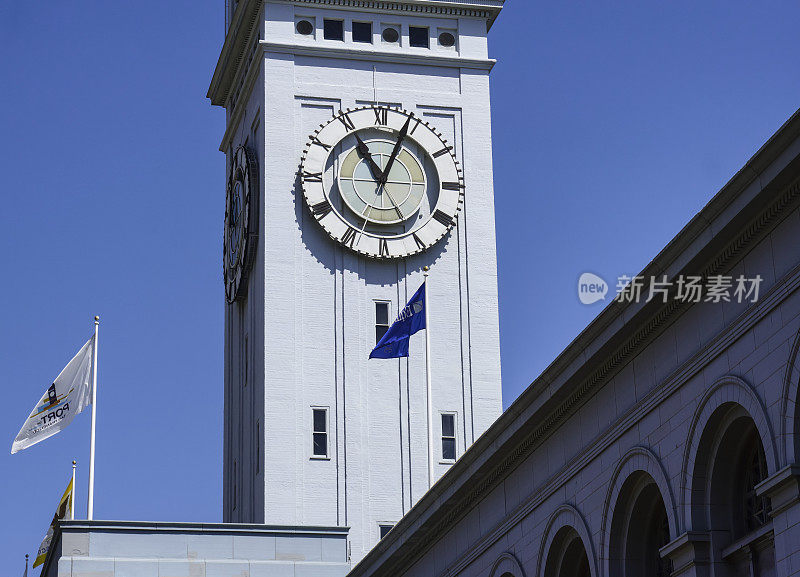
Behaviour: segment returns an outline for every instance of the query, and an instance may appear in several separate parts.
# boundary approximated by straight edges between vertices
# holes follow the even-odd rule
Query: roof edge
[[[298,534],[339,534],[346,535],[350,528],[341,526],[325,526],[273,525],[238,523],[169,522],[128,521],[114,520],[99,521],[77,520],[63,520],[58,523],[62,531],[82,531],[145,532],[219,533]]]

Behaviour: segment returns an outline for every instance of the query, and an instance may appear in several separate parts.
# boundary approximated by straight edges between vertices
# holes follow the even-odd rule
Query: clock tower
[[[227,0],[225,40],[208,95],[213,104],[226,108],[226,128],[220,148],[227,156],[223,268],[225,304],[224,521],[276,525],[349,527],[350,561],[357,562],[429,489],[429,465],[438,480],[502,412],[489,93],[487,33],[503,4],[500,0]],[[369,353],[422,281],[422,267],[430,267],[428,290],[431,345],[433,462],[429,464],[425,346],[422,332],[411,338],[409,358],[369,360]]]

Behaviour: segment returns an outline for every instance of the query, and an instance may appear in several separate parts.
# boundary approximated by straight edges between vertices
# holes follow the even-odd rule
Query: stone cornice
[[[234,15],[218,59],[207,94],[213,105],[225,106],[228,96],[245,58],[247,48],[257,28],[262,0],[241,0]]]
[[[336,8],[359,10],[370,10],[389,13],[424,14],[430,14],[454,17],[466,17],[483,18],[487,20],[487,32],[503,7],[504,0],[269,0],[273,2],[338,7]]]
[[[334,7],[358,10],[373,10],[391,13],[423,14],[436,14],[445,16],[485,18],[489,29],[502,8],[504,0],[312,0],[270,0],[276,2]],[[213,105],[225,106],[235,80],[239,76],[247,49],[257,28],[257,20],[263,0],[242,0],[232,18],[207,94]]]
[[[387,575],[403,566],[410,566],[458,519],[487,494],[602,385],[654,339],[690,305],[673,300],[667,303],[611,303],[512,405],[398,524],[351,572],[351,577]],[[642,272],[646,276],[689,274],[712,275],[727,270],[795,206],[800,198],[800,182],[787,182],[786,167],[800,156],[800,114],[796,113]],[[770,291],[774,298],[766,298],[746,311],[735,326],[754,321],[754,310],[776,305],[777,294],[796,289],[800,273],[796,270]],[[545,485],[569,479],[568,473],[600,446],[596,444],[586,449]],[[664,383],[675,387],[683,380],[678,378],[701,359],[693,358]],[[729,327],[702,351],[705,356],[724,343],[734,327]],[[449,576],[468,563],[468,559],[460,559],[440,574]],[[513,521],[508,518],[480,543],[501,535],[505,524]],[[654,403],[651,393],[642,402]],[[466,557],[483,548],[476,545]],[[522,510],[508,516],[518,518]],[[546,487],[538,487],[534,494],[540,493]]]

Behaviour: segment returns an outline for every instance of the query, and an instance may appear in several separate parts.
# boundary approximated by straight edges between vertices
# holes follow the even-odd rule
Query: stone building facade
[[[800,113],[796,113],[644,270],[641,276],[675,283],[667,297],[613,302],[585,329],[368,556],[350,572],[350,577],[554,577],[779,576],[800,575],[800,417],[797,413],[800,362]],[[685,302],[676,294],[680,277],[703,276],[705,286],[716,277],[762,277],[758,298],[713,301]]]

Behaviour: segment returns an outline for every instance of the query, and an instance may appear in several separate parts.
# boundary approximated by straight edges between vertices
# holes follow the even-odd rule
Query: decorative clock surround
[[[376,106],[367,106],[339,112],[312,134],[301,159],[300,176],[304,198],[312,215],[334,240],[363,255],[376,258],[401,258],[422,252],[440,241],[453,226],[463,197],[464,182],[453,148],[430,124],[406,110]]]
[[[224,235],[223,267],[226,298],[228,303],[243,299],[246,294],[247,279],[255,257],[258,232],[258,170],[255,155],[243,146],[239,146],[234,155],[227,183],[227,190]]]

